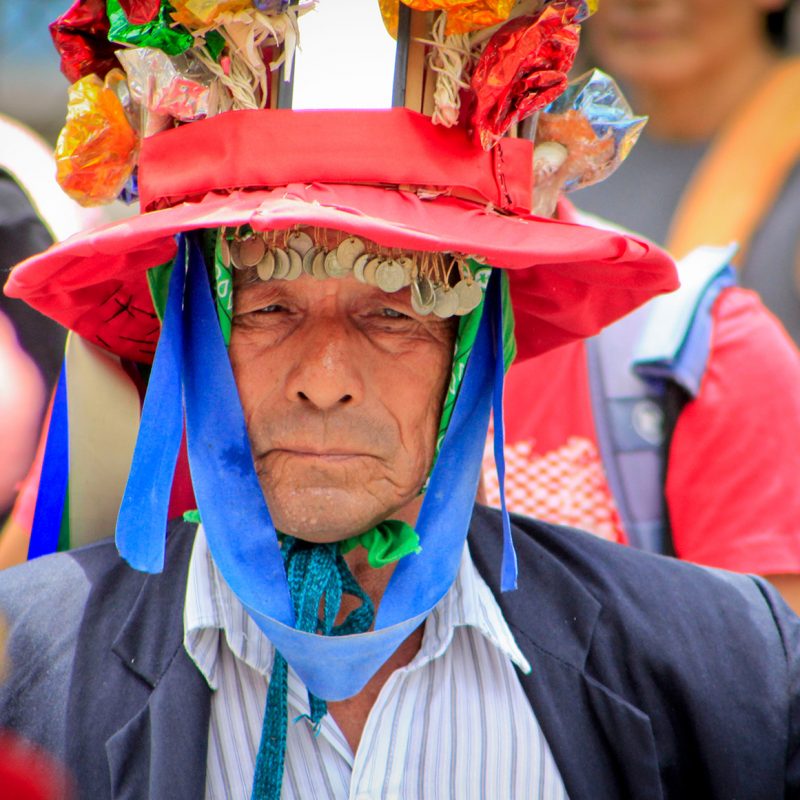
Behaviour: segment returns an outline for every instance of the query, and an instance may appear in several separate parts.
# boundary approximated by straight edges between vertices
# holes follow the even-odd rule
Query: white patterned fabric
[[[282,798],[347,798],[424,798],[565,800],[567,795],[557,767],[513,666],[527,673],[532,669],[518,648],[490,590],[477,572],[466,548],[455,583],[426,620],[421,648],[409,665],[394,672],[384,685],[368,717],[356,754],[330,715],[326,715],[316,738],[306,720],[290,721],[309,711],[306,690],[290,667],[288,678],[289,729]],[[220,576],[199,527],[190,564],[184,617],[185,647],[212,689],[206,800],[245,800],[250,794],[274,649]]]
[[[506,466],[506,501],[509,511],[532,517],[546,522],[571,526],[587,531],[609,541],[627,542],[618,511],[606,479],[600,455],[594,443],[586,437],[572,436],[560,447],[543,454],[535,453],[533,440],[521,440],[504,446]],[[500,505],[499,485],[494,463],[492,435],[490,431],[484,454],[483,470],[487,504],[496,507]]]

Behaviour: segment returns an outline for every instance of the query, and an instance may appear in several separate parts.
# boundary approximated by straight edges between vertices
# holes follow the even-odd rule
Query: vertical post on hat
[[[396,50],[392,102],[392,107],[403,107],[406,103],[406,88],[408,72],[408,64],[410,40],[411,8],[400,2],[398,13],[397,43]]]
[[[285,79],[285,64],[282,64],[278,71],[277,75],[274,79],[272,86],[276,96],[276,103],[275,107],[279,109],[291,109],[293,100],[294,78],[294,70],[288,80]]]
[[[428,28],[429,12],[412,11],[400,3],[401,13],[404,9],[410,12],[408,16],[408,34],[404,96],[404,104],[406,108],[419,112],[423,112],[426,74],[426,61],[425,46],[420,40],[428,37],[430,32]],[[400,34],[400,23],[398,23],[398,39]]]

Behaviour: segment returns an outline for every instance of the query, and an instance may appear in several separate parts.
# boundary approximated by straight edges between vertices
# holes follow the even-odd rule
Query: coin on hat
[[[245,267],[241,259],[240,250],[241,243],[235,239],[229,244],[230,264],[236,269],[244,269]]]
[[[305,256],[308,251],[314,246],[313,240],[309,234],[304,231],[294,231],[289,236],[287,240],[287,247],[293,250],[299,254],[301,258]]]
[[[262,237],[257,235],[252,235],[240,243],[239,252],[241,262],[244,267],[253,267],[257,266],[264,256],[266,250],[266,246]]]
[[[454,315],[459,304],[458,295],[453,291],[446,287],[437,287],[435,290],[435,304],[433,310],[434,314],[442,318],[448,318]]]
[[[405,271],[399,262],[393,259],[386,259],[377,268],[375,274],[376,285],[385,292],[389,293],[393,293],[403,288],[405,279]]]
[[[266,250],[261,260],[257,263],[256,268],[258,276],[262,281],[268,281],[273,277],[276,266],[276,260],[272,250]]]
[[[464,315],[475,309],[480,303],[483,297],[483,292],[479,284],[474,281],[468,282],[467,280],[461,279],[452,290],[458,296],[458,306],[455,313],[458,315]]]
[[[328,278],[328,276],[325,270],[325,261],[327,254],[324,249],[319,249],[319,250],[314,257],[312,263],[312,271],[311,273],[314,278],[318,280],[324,280]]]
[[[332,278],[341,278],[347,276],[351,271],[351,267],[346,267],[338,261],[337,250],[331,250],[326,255],[324,263],[324,268],[327,275]]]
[[[273,279],[281,280],[285,279],[289,272],[291,267],[290,258],[286,250],[279,248],[273,248],[273,253],[275,260],[275,270],[273,275]]]
[[[402,266],[404,273],[404,281],[403,286],[410,286],[414,278],[414,268],[415,266],[414,259],[408,256],[403,256],[395,260]]]
[[[338,263],[345,272],[345,274],[353,269],[355,264],[356,259],[365,253],[366,246],[362,240],[355,236],[351,236],[343,240],[336,249],[335,253],[335,257]]]
[[[422,316],[429,315],[433,311],[435,303],[435,294],[433,286],[428,278],[423,277],[411,283],[411,302],[413,310],[418,314]]]
[[[377,256],[370,259],[364,269],[363,272],[364,279],[366,283],[372,286],[377,286],[375,276],[377,268],[380,266],[383,260],[381,257]]]
[[[364,272],[367,265],[372,258],[371,254],[365,253],[357,258],[354,263],[353,272],[354,277],[361,283],[366,283]]]
[[[302,257],[302,267],[304,272],[313,277],[313,264],[314,258],[321,252],[325,252],[321,249],[313,245]]]
[[[297,251],[290,249],[286,251],[288,255],[290,265],[289,270],[285,277],[285,280],[295,280],[303,274],[303,260]]]

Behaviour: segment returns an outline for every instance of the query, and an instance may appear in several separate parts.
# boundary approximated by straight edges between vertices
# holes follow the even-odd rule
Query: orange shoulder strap
[[[673,216],[667,247],[676,258],[680,258],[699,245],[725,245],[735,240],[742,246],[737,261],[741,262],[752,234],[777,197],[788,174],[800,158],[800,57],[783,60],[768,76],[762,87],[719,135],[691,179]]]

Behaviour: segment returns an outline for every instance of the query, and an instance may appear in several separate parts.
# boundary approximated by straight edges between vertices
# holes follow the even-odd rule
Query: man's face
[[[591,50],[603,67],[635,89],[640,86],[666,89],[689,81],[709,78],[756,48],[766,46],[764,13],[781,7],[784,0],[602,0],[597,13],[585,24]]]
[[[431,467],[442,404],[449,379],[456,321],[416,315],[412,310],[408,288],[389,295],[352,277],[319,281],[306,275],[294,281],[255,281],[245,273],[237,272],[230,356],[244,412],[259,479],[277,529],[312,542],[336,541],[362,532],[390,516],[413,522],[419,505],[419,492]]]

